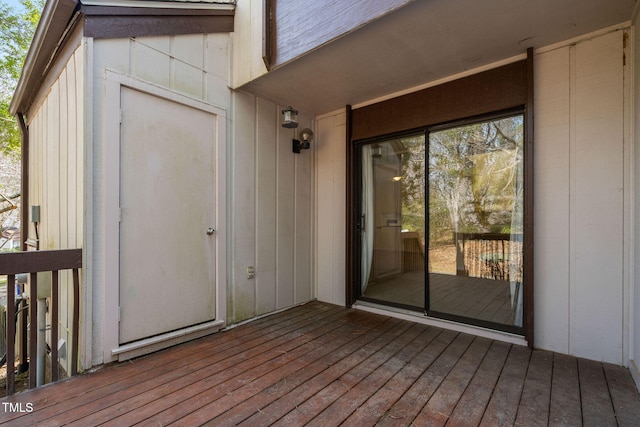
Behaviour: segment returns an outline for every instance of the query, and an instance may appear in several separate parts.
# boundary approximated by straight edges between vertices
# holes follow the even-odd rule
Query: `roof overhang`
[[[528,47],[536,49],[546,47],[603,29],[628,26],[634,11],[635,0],[540,0],[534,1],[506,0],[418,0],[407,4],[284,65],[244,85],[243,89],[314,115],[335,111],[348,104],[354,106],[454,76],[502,62],[523,57]]]
[[[235,9],[235,1],[205,0],[83,0],[81,4],[88,6],[124,7],[128,8],[132,7],[141,8],[163,8],[212,10],[233,12]]]
[[[43,11],[24,63],[21,76],[11,102],[9,111],[13,115],[24,112],[31,101],[44,77],[45,70],[49,67],[78,5],[78,0],[50,0],[45,3]]]

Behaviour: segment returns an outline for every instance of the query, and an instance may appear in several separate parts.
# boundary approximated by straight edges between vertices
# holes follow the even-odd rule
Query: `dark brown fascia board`
[[[195,3],[192,8],[155,8],[135,7],[113,6],[101,6],[81,4],[80,10],[84,15],[91,16],[103,15],[114,16],[164,16],[162,15],[175,16],[177,15],[184,16],[196,15],[201,16],[205,15],[210,16],[227,15],[232,16],[236,13],[234,9],[220,9],[204,8],[198,9]]]
[[[73,17],[78,4],[78,0],[53,0],[46,3],[25,60],[20,78],[9,108],[11,114],[23,113],[28,108],[28,104],[37,90],[56,51]]]
[[[217,9],[204,8],[198,9],[195,4],[193,9],[183,8],[154,8],[114,6],[80,5],[80,11],[84,16],[83,28],[85,37],[100,38],[116,38],[167,35],[192,34],[201,34],[223,32],[233,32],[235,9],[229,9],[225,8]]]
[[[221,15],[209,14],[193,14],[185,15],[181,9],[178,14],[172,15],[92,15],[84,17],[84,36],[95,38],[119,38],[166,35],[199,34],[217,33],[224,32],[229,33],[234,31],[234,16],[225,14]]]

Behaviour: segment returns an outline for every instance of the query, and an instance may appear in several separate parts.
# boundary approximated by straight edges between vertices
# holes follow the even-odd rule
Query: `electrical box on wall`
[[[38,205],[32,205],[31,208],[31,222],[35,223],[39,223],[40,221],[40,206]]]

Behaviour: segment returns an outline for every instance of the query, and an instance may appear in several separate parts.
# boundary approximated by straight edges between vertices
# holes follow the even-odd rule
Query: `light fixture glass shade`
[[[313,139],[314,135],[312,131],[307,128],[303,128],[305,129],[300,130],[300,138],[303,142],[310,143]]]
[[[287,109],[282,111],[282,113],[284,116],[282,124],[283,127],[288,128],[297,128],[298,126],[297,117],[298,111],[294,110],[291,106]]]

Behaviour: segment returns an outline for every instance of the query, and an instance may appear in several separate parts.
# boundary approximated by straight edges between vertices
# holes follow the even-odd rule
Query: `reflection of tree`
[[[465,232],[509,232],[512,227],[512,212],[521,212],[522,190],[521,186],[522,134],[522,116],[516,116],[507,118],[448,129],[431,133],[429,137],[429,174],[431,239],[437,240],[443,237],[450,238],[450,231]]]
[[[403,228],[411,231],[418,232],[424,245],[425,211],[425,152],[424,135],[407,138],[402,140],[403,149],[402,156],[402,174],[403,178],[402,193],[402,206]]]

